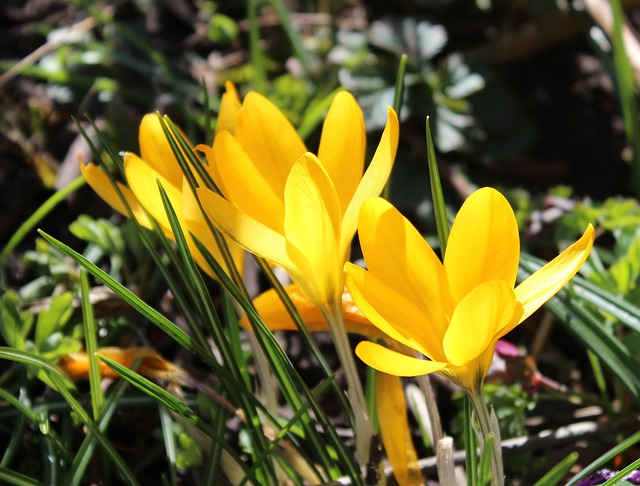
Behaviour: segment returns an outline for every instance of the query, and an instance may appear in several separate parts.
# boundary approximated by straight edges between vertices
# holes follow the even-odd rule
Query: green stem
[[[491,474],[491,482],[492,486],[503,486],[504,482],[503,465],[502,465],[499,434],[494,432],[491,419],[484,397],[483,385],[481,382],[476,390],[466,390],[468,396],[473,406],[479,427],[480,435],[478,438],[483,449],[490,434],[494,434],[493,447],[493,451],[490,464]],[[475,474],[471,470],[470,474]]]
[[[367,412],[367,406],[361,382],[359,378],[353,353],[351,349],[343,319],[341,302],[335,302],[321,309],[327,323],[338,354],[339,359],[345,373],[348,391],[348,396],[354,416],[355,425],[356,455],[358,463],[361,467],[365,466],[368,460],[370,443],[374,433],[373,427]]]

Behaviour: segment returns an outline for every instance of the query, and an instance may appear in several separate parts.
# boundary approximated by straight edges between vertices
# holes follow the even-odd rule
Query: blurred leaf
[[[49,340],[50,336],[67,324],[74,311],[73,305],[73,295],[70,291],[62,294],[52,296],[49,307],[41,311],[38,315],[35,332],[35,347],[41,350],[51,350],[50,343],[45,347],[45,342]]]

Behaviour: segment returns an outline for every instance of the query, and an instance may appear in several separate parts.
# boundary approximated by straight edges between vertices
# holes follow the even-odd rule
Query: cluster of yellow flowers
[[[361,342],[355,351],[362,361],[387,375],[414,376],[436,372],[454,381],[468,392],[477,394],[489,369],[496,342],[539,308],[573,277],[589,254],[595,234],[590,224],[581,238],[529,278],[515,287],[520,254],[518,230],[514,213],[504,196],[490,187],[477,190],[465,201],[454,222],[443,261],[439,259],[417,230],[388,202],[378,197],[391,172],[399,139],[399,124],[395,112],[389,107],[387,122],[374,154],[365,171],[365,131],[362,113],[352,95],[342,91],[336,96],[325,119],[317,156],[309,151],[285,116],[267,99],[252,91],[242,102],[229,82],[222,100],[213,144],[194,147],[206,155],[206,170],[221,194],[202,186],[194,193],[182,172],[157,116],[147,114],[140,125],[140,156],[128,152],[123,160],[127,183],[114,188],[105,173],[93,164],[80,163],[87,181],[104,200],[125,215],[124,197],[138,223],[151,228],[147,213],[155,219],[168,238],[173,236],[157,185],[160,181],[187,235],[194,234],[224,267],[219,251],[207,225],[206,217],[227,239],[237,266],[242,264],[242,248],[285,269],[294,283],[286,289],[312,330],[331,330],[343,365],[347,368],[353,355],[343,339],[346,331],[385,341],[386,346],[370,341]],[[405,417],[388,417],[381,427],[403,437],[395,446],[384,440],[400,482],[411,482],[404,437],[408,435]],[[255,305],[270,329],[296,329],[273,290],[256,298]],[[363,428],[367,420],[359,382],[346,369],[353,409],[363,407]],[[348,263],[351,245],[357,229],[368,270]],[[214,275],[189,235],[187,241],[196,261],[206,273]],[[399,380],[384,380],[394,391],[387,399],[403,392]]]

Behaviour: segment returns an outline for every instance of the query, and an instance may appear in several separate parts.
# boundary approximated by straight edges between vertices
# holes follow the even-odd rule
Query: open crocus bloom
[[[309,152],[291,124],[275,105],[260,95],[252,92],[248,94],[235,119],[234,132],[220,132],[215,139],[213,147],[199,146],[206,154],[210,165],[218,170],[211,175],[225,197],[205,188],[198,189],[198,195],[208,216],[219,229],[247,250],[284,268],[312,302],[324,309],[339,301],[344,287],[343,265],[348,258],[351,241],[355,233],[359,209],[364,200],[380,193],[390,173],[398,142],[398,122],[395,113],[389,108],[388,121],[369,167],[363,176],[366,139],[362,114],[354,98],[344,91],[336,95],[324,123],[318,156]]]
[[[174,237],[158,186],[159,181],[167,195],[184,231],[190,251],[199,266],[213,277],[213,273],[189,234],[193,233],[205,245],[215,259],[226,269],[224,261],[189,185],[156,114],[148,114],[143,117],[139,129],[140,156],[130,152],[125,153],[124,168],[128,185],[117,183],[122,195],[137,221],[144,227],[154,228],[146,213],[156,220],[163,233],[170,239]],[[80,168],[87,182],[102,199],[122,214],[129,216],[125,204],[103,170],[94,164],[86,164],[80,159]],[[234,116],[240,106],[234,86],[229,84],[222,101],[217,131],[232,129]],[[230,250],[238,268],[242,266],[242,250],[230,241]]]
[[[468,390],[477,390],[489,369],[497,340],[509,332],[554,295],[574,276],[589,254],[594,238],[593,226],[589,225],[582,237],[558,256],[515,288],[520,253],[518,228],[513,211],[504,197],[493,188],[484,188],[475,192],[465,201],[453,224],[443,264],[420,234],[392,205],[380,198],[371,198],[364,203],[359,218],[359,238],[369,271],[348,263],[345,268],[347,286],[356,304],[368,319],[383,332],[397,342],[427,358],[410,356],[372,342],[360,342],[355,353],[368,365],[380,371],[397,376],[415,376],[437,371]]]

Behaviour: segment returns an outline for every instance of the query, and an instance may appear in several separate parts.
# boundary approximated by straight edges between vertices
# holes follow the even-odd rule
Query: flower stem
[[[361,381],[358,374],[354,357],[347,335],[343,319],[341,301],[321,309],[327,323],[341,364],[344,370],[348,389],[348,397],[353,413],[355,424],[356,455],[358,462],[361,467],[365,466],[368,460],[371,439],[374,434],[374,430],[368,415],[366,402]]]
[[[499,431],[494,430],[492,426],[492,421],[484,397],[483,385],[481,383],[476,390],[466,390],[468,396],[472,404],[478,422],[480,434],[478,438],[483,449],[486,445],[488,436],[493,433],[494,437],[492,442],[493,446],[493,450],[491,456],[490,468],[492,477],[491,482],[492,486],[504,486],[504,478],[501,449]],[[468,474],[475,474],[475,471],[469,471]]]

